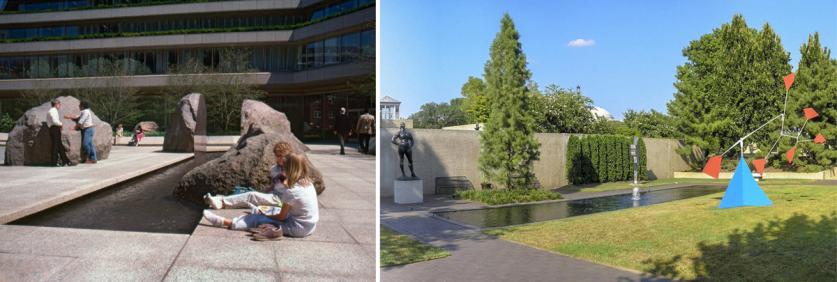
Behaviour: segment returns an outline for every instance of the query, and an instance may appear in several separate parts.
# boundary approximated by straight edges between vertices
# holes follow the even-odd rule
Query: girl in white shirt
[[[208,210],[204,211],[204,216],[213,226],[229,228],[235,230],[246,230],[264,224],[271,224],[281,228],[282,232],[285,236],[298,237],[306,237],[313,233],[319,220],[317,195],[311,179],[307,177],[310,170],[307,160],[303,154],[291,153],[285,160],[287,178],[283,181],[286,187],[282,189],[281,197],[282,205],[281,210],[277,215],[269,216],[259,213],[257,208],[254,213],[229,219],[217,215]]]

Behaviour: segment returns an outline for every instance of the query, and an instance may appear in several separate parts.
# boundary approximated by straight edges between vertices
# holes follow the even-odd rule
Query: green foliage
[[[468,81],[462,86],[461,93],[464,98],[461,108],[466,115],[469,123],[485,123],[488,119],[490,108],[489,108],[485,89],[486,85],[480,78],[469,76]]]
[[[668,111],[676,128],[683,136],[688,145],[695,145],[702,149],[705,155],[721,153],[743,136],[781,112],[784,91],[782,77],[790,73],[789,55],[783,48],[779,38],[767,23],[759,30],[748,28],[742,15],[735,15],[732,21],[693,41],[682,51],[688,62],[677,67],[675,86],[677,90],[673,100],[668,103]],[[759,144],[769,143],[769,133],[771,126],[750,137],[749,141]]]
[[[444,102],[442,103],[437,103],[433,102],[422,105],[419,112],[412,114],[409,118],[413,120],[415,128],[422,128],[441,129],[442,127],[460,125],[467,123],[466,115],[462,110],[463,98],[455,98],[450,101],[450,104]]]
[[[498,205],[516,203],[522,203],[540,201],[563,199],[560,194],[546,190],[526,188],[528,189],[507,189],[485,190],[467,190],[457,191],[455,197],[462,199],[476,201],[489,205]]]
[[[92,6],[72,7],[60,9],[29,10],[7,11],[0,11],[0,14],[18,14],[39,13],[61,11],[71,11],[82,10],[99,9],[116,8],[133,7],[157,5],[188,3],[202,3],[220,1],[225,1],[223,0],[160,0],[158,1],[141,2],[131,3],[105,4]]]
[[[650,112],[642,111],[637,111],[630,109],[625,112],[623,121],[626,126],[637,135],[644,137],[661,138],[679,138],[680,136],[671,118],[663,113],[658,112],[652,109]]]
[[[592,99],[581,94],[580,92],[562,88],[556,85],[552,84],[545,88],[542,95],[536,95],[534,100],[538,106],[536,117],[536,124],[538,132],[545,133],[594,133],[596,120],[591,111],[594,108]]]
[[[173,75],[171,75],[164,91],[165,95],[164,102],[160,104],[161,112],[170,114],[175,109],[178,102],[183,96],[192,93],[199,93],[204,95],[207,105],[207,129],[210,133],[229,132],[238,129],[240,125],[240,113],[242,102],[246,99],[258,100],[265,96],[267,92],[257,89],[254,85],[247,83],[246,76],[237,74],[255,71],[249,61],[250,52],[235,48],[226,48],[219,53],[220,61],[219,66],[215,68],[207,68],[200,62],[192,58],[181,64],[173,67]]]
[[[231,32],[267,31],[280,30],[290,30],[297,29],[354,12],[373,6],[375,4],[367,4],[356,8],[314,20],[288,25],[275,25],[217,28],[184,29],[157,31],[135,32],[117,32],[89,34],[66,36],[56,36],[23,38],[0,39],[0,43],[13,43],[43,41],[70,40],[89,39],[112,38],[171,35]]]
[[[835,166],[837,162],[837,60],[831,58],[831,52],[827,47],[821,46],[818,32],[808,37],[808,42],[802,45],[800,49],[801,57],[797,70],[795,82],[790,91],[788,104],[786,124],[793,128],[801,128],[806,121],[801,109],[811,107],[819,113],[819,117],[808,122],[803,133],[803,139],[812,139],[818,134],[825,136],[827,140],[826,144],[815,144],[811,142],[800,142],[793,165],[805,171],[818,171]],[[772,159],[775,166],[786,166],[787,163],[782,154],[776,154]],[[794,144],[786,138],[780,145],[780,152],[786,152]]]
[[[14,120],[10,117],[9,113],[3,113],[0,117],[0,132],[10,132],[13,128],[15,124],[15,120]]]
[[[588,183],[599,183],[632,180],[633,174],[633,164],[630,154],[630,145],[632,141],[632,137],[608,135],[589,135],[584,137],[578,136],[572,136],[568,139],[566,158],[567,180],[572,184],[576,185]],[[641,137],[638,142],[639,165],[638,170],[640,179],[647,179],[646,162],[647,162],[645,145]]]
[[[531,108],[532,96],[528,85],[531,75],[519,39],[519,35],[510,16],[506,13],[501,21],[501,30],[497,34],[490,49],[490,58],[485,66],[484,78],[486,83],[486,94],[490,111],[489,117],[481,137],[481,151],[479,159],[479,168],[487,181],[499,183],[508,189],[517,188],[530,188],[535,181],[533,162],[540,158],[539,144],[534,135],[535,129]]]

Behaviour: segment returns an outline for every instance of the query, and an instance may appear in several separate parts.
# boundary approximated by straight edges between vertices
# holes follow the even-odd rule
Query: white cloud
[[[595,44],[595,41],[591,39],[584,39],[580,38],[570,41],[567,45],[570,47],[584,47],[591,46]]]

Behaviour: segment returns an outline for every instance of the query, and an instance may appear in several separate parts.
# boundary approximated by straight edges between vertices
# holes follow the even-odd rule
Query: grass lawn
[[[561,187],[555,191],[566,193],[567,192],[579,192],[584,193],[601,192],[633,188],[632,182],[610,182],[608,183],[578,185],[569,185]],[[660,179],[658,180],[640,182],[639,187],[643,188],[666,185],[679,184],[726,184],[731,180],[727,179]],[[762,185],[801,184],[811,183],[814,181],[812,180],[777,179],[769,179],[758,182]]]
[[[795,185],[761,185],[774,204],[769,207],[748,207],[725,209],[717,208],[723,193],[649,206],[595,214],[520,226],[491,229],[484,232],[501,238],[583,259],[642,271],[647,273],[688,280],[751,281],[837,281],[837,186]]]
[[[381,246],[381,266],[401,265],[430,260],[447,257],[449,253],[440,248],[419,242],[405,235],[399,234],[381,225],[381,236],[380,240]]]

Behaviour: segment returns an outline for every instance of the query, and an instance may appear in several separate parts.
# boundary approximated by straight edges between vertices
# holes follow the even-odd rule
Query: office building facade
[[[117,78],[126,85],[137,89],[142,101],[152,101],[166,99],[163,89],[171,84],[177,68],[187,62],[196,63],[208,69],[223,69],[226,53],[239,53],[248,67],[242,70],[228,70],[205,75],[234,75],[267,94],[261,99],[288,116],[295,134],[305,140],[330,139],[335,115],[340,107],[347,107],[352,117],[374,107],[374,67],[375,45],[375,2],[371,0],[238,0],[230,1],[194,0],[81,0],[77,1],[37,0],[0,0],[0,112],[14,113],[26,92],[35,89],[63,90]],[[167,117],[153,111],[142,118],[158,121],[165,126]],[[180,75],[187,74],[181,66]]]

